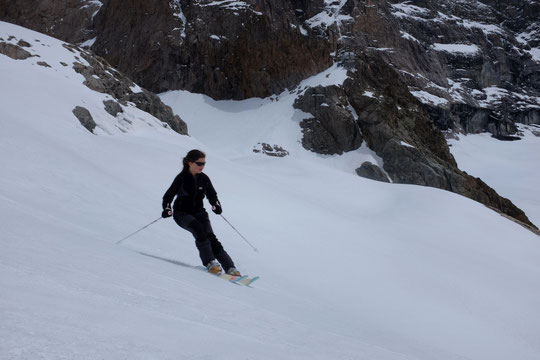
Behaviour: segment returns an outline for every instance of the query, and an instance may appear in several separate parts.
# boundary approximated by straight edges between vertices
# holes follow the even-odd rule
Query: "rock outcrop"
[[[304,148],[318,153],[327,154],[337,154],[358,149],[362,143],[362,136],[358,125],[353,115],[349,109],[349,104],[344,90],[337,86],[326,87],[318,86],[307,90],[295,100],[294,107],[312,115],[313,117],[306,118],[300,124],[303,134],[302,143]]]
[[[77,46],[69,44],[50,38],[50,42],[31,38],[23,39],[9,34],[6,39],[0,38],[0,57],[7,56],[13,59],[33,65],[43,66],[54,75],[51,79],[57,76],[70,79],[72,75],[80,74],[84,79],[83,84],[92,90],[107,95],[103,101],[104,109],[107,113],[115,117],[124,112],[123,106],[129,108],[137,108],[151,115],[159,120],[150,125],[169,127],[180,134],[187,135],[187,125],[179,116],[175,115],[170,107],[164,104],[158,96],[138,86],[127,77],[112,67],[102,58]],[[97,126],[104,130],[104,127],[97,124],[89,110],[82,106],[77,106],[72,112],[84,127],[93,133]],[[117,119],[116,126],[122,121],[129,124],[135,116],[129,110],[130,114]],[[129,127],[115,126],[122,131],[129,131]],[[71,68],[70,72],[64,72],[64,68]],[[59,61],[57,57],[63,57],[63,61]]]
[[[32,56],[31,53],[22,48],[19,44],[13,44],[6,42],[0,40],[0,53],[9,57],[16,60],[23,60],[28,58]]]
[[[480,179],[459,170],[442,133],[430,119],[429,115],[420,102],[410,93],[406,84],[400,80],[396,71],[377,56],[357,53],[353,68],[343,86],[341,99],[332,95],[337,91],[334,86],[324,89],[318,88],[310,89],[309,95],[317,95],[317,103],[337,107],[344,103],[349,103],[352,110],[347,110],[350,114],[354,113],[357,117],[357,125],[361,130],[361,136],[369,146],[384,162],[384,169],[393,182],[434,187],[454,192],[473,199],[510,216],[529,226],[534,227],[522,210],[516,207],[511,201],[500,196]],[[329,118],[329,128],[341,123],[340,118]],[[315,130],[319,137],[324,137],[328,130]],[[318,137],[308,132],[308,139]]]
[[[72,111],[76,118],[80,121],[81,125],[85,128],[90,132],[93,133],[97,125],[94,120],[89,111],[85,107],[77,106]]]
[[[179,116],[174,114],[171,108],[163,103],[159,97],[153,93],[139,87],[130,79],[109,65],[104,59],[76,46],[67,44],[63,46],[71,51],[79,54],[89,64],[87,65],[77,61],[73,66],[74,70],[84,76],[85,79],[84,84],[91,89],[98,92],[110,94],[121,104],[125,105],[129,102],[133,103],[141,110],[149,113],[158,119],[168,124],[172,129],[181,134],[187,135],[188,131],[185,123]],[[109,102],[105,106],[106,111],[110,113],[114,111],[115,115],[119,113],[118,107]]]
[[[366,161],[360,167],[355,170],[358,175],[369,179],[384,182],[390,182],[387,176],[382,169],[378,166],[370,162]]]

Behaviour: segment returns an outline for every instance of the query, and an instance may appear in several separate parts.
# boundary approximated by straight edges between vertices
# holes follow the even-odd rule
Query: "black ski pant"
[[[198,249],[201,260],[204,266],[216,258],[219,261],[225,271],[229,270],[230,268],[234,267],[234,263],[215,235],[212,229],[208,214],[204,209],[202,211],[194,214],[190,214],[183,212],[174,212],[173,218],[179,226],[188,231],[194,236],[196,245]]]

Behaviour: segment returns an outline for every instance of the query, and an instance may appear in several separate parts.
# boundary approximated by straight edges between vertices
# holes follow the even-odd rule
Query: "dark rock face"
[[[133,1],[128,8],[121,0],[108,0],[96,17],[95,25],[98,36],[93,49],[122,71],[147,88],[156,92],[173,89],[182,89],[204,93],[216,99],[241,99],[254,96],[265,97],[296,84],[302,79],[321,70],[330,65],[329,46],[319,39],[302,35],[298,29],[298,23],[290,3],[284,0],[274,1],[255,0],[235,6],[219,5],[211,1],[174,1]]]
[[[356,61],[355,70],[346,81],[344,85],[349,101],[357,114],[359,123],[365,138],[370,148],[377,152],[382,152],[389,141],[394,139],[404,142],[409,146],[429,151],[446,163],[455,166],[455,162],[439,129],[432,123],[416,100],[409,92],[406,86],[399,79],[395,71],[383,61],[380,58],[359,54]]]
[[[531,48],[540,45],[540,25],[538,15],[540,6],[538,2],[514,1],[499,2],[490,0],[473,2],[429,1],[413,2],[390,2],[388,9],[399,31],[399,37],[378,46],[392,48],[393,52],[383,52],[388,62],[395,64],[400,76],[429,110],[430,115],[434,115],[433,120],[444,129],[474,133],[488,131],[501,139],[518,131],[514,123],[533,116],[528,114],[538,111],[538,101],[540,93],[540,61],[533,58]],[[418,91],[424,91],[429,94],[420,95]]]
[[[518,122],[526,124],[526,119],[530,118],[535,122],[534,111],[528,112],[521,118],[517,113],[503,118],[495,116],[491,110],[483,108],[479,108],[464,104],[451,104],[447,109],[423,104],[423,106],[437,126],[442,130],[450,131],[458,128],[466,133],[476,133],[489,132],[496,136],[503,136],[516,133],[517,129],[514,120],[522,120]]]
[[[515,115],[516,121],[527,125],[534,125],[532,124],[540,125],[540,109],[532,109],[532,110],[525,112],[517,112]]]
[[[90,132],[93,133],[93,132],[97,125],[93,119],[90,113],[86,108],[79,106],[78,106],[73,109],[73,113],[84,127]]]
[[[388,178],[382,169],[376,165],[366,161],[366,162],[362,163],[361,167],[356,169],[356,173],[360,176],[373,180],[390,183]]]
[[[0,0],[0,20],[17,24],[63,40],[72,43],[81,43],[94,37],[93,28],[93,17],[101,6],[101,1],[93,0],[66,0],[62,1],[50,0]]]
[[[310,88],[294,102],[294,107],[308,113],[313,114],[312,118],[304,119],[300,124],[303,134],[302,143],[304,148],[318,153],[327,154],[337,154],[358,149],[362,143],[362,138],[360,129],[352,113],[348,108],[349,104],[344,90],[336,86],[325,87],[319,86],[314,88]]]
[[[294,10],[296,15],[302,23],[307,20],[311,18],[324,10],[324,0],[291,0],[292,6]]]
[[[152,91],[168,89],[170,79],[175,77],[177,57],[175,53],[179,52],[182,45],[181,30],[183,26],[181,19],[173,17],[173,10],[167,1],[132,1],[128,6],[122,1],[106,1],[101,9],[95,17],[95,25],[97,36],[96,42],[92,48],[96,53],[104,57],[110,63],[121,72],[129,76],[136,82]]]
[[[443,136],[426,115],[421,106],[411,94],[403,83],[396,81],[397,75],[394,70],[377,58],[360,55],[357,60],[355,70],[350,79],[346,81],[345,88],[352,106],[358,115],[358,120],[364,137],[370,148],[383,158],[385,169],[394,182],[415,184],[443,188],[449,188],[445,173],[445,168],[456,168],[456,164],[450,153],[445,140]]]

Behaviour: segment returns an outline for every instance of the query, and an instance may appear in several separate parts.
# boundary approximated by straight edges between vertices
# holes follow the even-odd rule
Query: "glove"
[[[168,217],[172,216],[172,210],[169,208],[165,208],[162,213],[162,215],[161,213],[162,218],[168,218]]]
[[[221,205],[218,200],[215,205],[212,206],[212,211],[216,214],[218,215],[222,213],[222,209]]]

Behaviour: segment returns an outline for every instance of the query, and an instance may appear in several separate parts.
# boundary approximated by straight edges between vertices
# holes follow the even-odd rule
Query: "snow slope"
[[[522,125],[518,128],[523,134],[522,139],[518,141],[500,141],[494,138],[489,134],[461,135],[456,139],[449,140],[451,151],[461,169],[481,178],[491,186],[500,194],[510,199],[527,214],[530,220],[536,225],[540,225],[540,188],[538,184],[540,177],[540,126],[533,125],[529,126]]]
[[[340,157],[323,157],[303,151],[298,143],[300,114],[290,108],[290,94],[281,94],[279,100],[255,99],[239,102],[214,102],[205,97],[187,93],[165,94],[164,100],[174,99],[176,112],[188,122],[192,137],[181,136],[162,126],[157,119],[130,106],[123,108],[132,125],[103,111],[102,101],[107,97],[83,87],[83,78],[70,69],[76,55],[66,52],[59,41],[7,23],[0,23],[0,38],[26,39],[42,57],[16,61],[0,54],[0,199],[0,359],[479,359],[537,359],[540,353],[540,245],[538,237],[477,203],[451,193],[423,187],[379,183],[357,177],[353,170],[359,160],[374,157],[366,148]],[[169,220],[161,220],[117,247],[116,241],[160,216],[161,197],[179,169],[181,158],[192,147],[207,151],[207,168],[223,204],[225,216],[261,251],[255,254],[220,217],[210,214],[214,229],[243,273],[262,276],[253,288],[239,287],[190,268],[199,262],[191,236]],[[80,103],[87,107],[100,127],[96,136],[84,129],[70,111]],[[283,145],[291,154],[284,158],[273,158],[251,152],[258,140]],[[50,68],[34,65],[39,60],[51,64]],[[334,67],[329,77],[341,71]],[[71,66],[59,65],[59,59]]]

